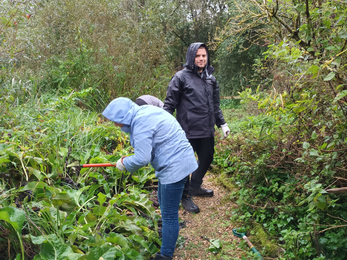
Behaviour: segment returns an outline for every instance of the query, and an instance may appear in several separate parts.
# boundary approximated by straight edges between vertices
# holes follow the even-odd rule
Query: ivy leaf
[[[341,61],[341,57],[337,57],[332,63],[334,65],[338,67],[340,66]]]
[[[343,98],[347,95],[347,90],[344,90],[338,94],[335,98],[333,102],[334,103],[339,100]]]
[[[317,135],[315,131],[313,131],[311,137],[314,141],[317,137]]]
[[[334,72],[330,72],[324,79],[324,81],[328,81],[332,80],[335,76],[335,73]]]
[[[323,237],[319,238],[319,243],[322,244],[326,244],[328,241],[328,239]]]
[[[324,196],[319,196],[317,199],[317,207],[322,210],[325,210],[326,206],[327,206],[326,201]]]
[[[306,149],[307,149],[311,146],[310,145],[308,142],[304,142],[303,144],[303,148]]]
[[[312,65],[307,71],[308,74],[312,74],[314,79],[316,76],[317,78],[318,70],[319,72],[319,67],[316,65]]]
[[[318,151],[314,149],[313,149],[308,153],[312,156],[319,156]]]

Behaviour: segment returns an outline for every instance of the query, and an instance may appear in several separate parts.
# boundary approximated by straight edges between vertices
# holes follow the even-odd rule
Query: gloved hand
[[[126,170],[125,166],[124,166],[122,161],[124,157],[123,157],[119,159],[116,164],[117,169],[121,171],[126,171]]]
[[[224,139],[230,134],[230,130],[226,122],[225,124],[221,125],[221,130],[222,128],[224,138],[222,139]]]

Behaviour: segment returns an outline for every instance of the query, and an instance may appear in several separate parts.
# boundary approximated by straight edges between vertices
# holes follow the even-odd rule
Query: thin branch
[[[345,117],[347,118],[347,112],[345,111],[339,101],[338,103]],[[331,89],[334,94],[335,98],[337,95],[330,81],[329,80],[329,85]],[[345,50],[346,52],[347,50],[347,49]]]
[[[318,232],[318,233],[322,233],[331,229],[333,229],[343,227],[347,227],[347,225],[340,225],[332,227],[331,227]]]
[[[308,24],[310,35],[311,33],[313,28],[312,27],[312,22],[309,10],[309,5],[308,0],[305,0],[306,10],[305,9],[306,13],[306,16]],[[314,39],[315,37],[314,38],[314,34],[313,32],[312,38]],[[310,45],[310,41],[309,39],[308,45]]]
[[[326,186],[325,190],[329,188],[331,186],[338,181],[338,179],[336,180],[327,187]]]
[[[176,33],[172,28],[171,31],[172,32],[186,45],[187,46],[189,45],[184,41],[183,37],[182,37]]]
[[[343,219],[339,217],[331,216],[330,214],[326,214],[329,216],[333,218],[335,218],[341,220],[342,220],[342,221],[347,223],[347,220]]]
[[[320,150],[323,152],[336,152],[343,151],[347,150],[347,148],[342,148],[344,149],[340,149],[328,150]]]

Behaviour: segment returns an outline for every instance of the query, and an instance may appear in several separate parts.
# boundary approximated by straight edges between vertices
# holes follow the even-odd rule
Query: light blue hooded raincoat
[[[131,144],[134,148],[134,155],[124,158],[123,163],[125,167],[129,172],[134,172],[150,162],[156,172],[155,174],[162,184],[169,184],[178,182],[194,171],[198,166],[195,158],[193,149],[186,137],[186,135],[177,121],[171,114],[157,107],[147,105],[139,106],[127,98],[120,97],[112,101],[101,114],[113,122],[124,124],[121,130],[130,134],[130,138]]]

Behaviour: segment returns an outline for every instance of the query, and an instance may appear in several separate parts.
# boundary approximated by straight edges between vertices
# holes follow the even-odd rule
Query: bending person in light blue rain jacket
[[[117,167],[119,170],[133,172],[150,163],[155,170],[155,174],[159,181],[158,188],[158,198],[162,216],[162,241],[161,252],[156,254],[154,260],[167,259],[172,259],[179,231],[178,212],[179,206],[183,191],[188,175],[194,171],[198,167],[193,150],[184,132],[179,124],[173,116],[164,110],[154,106],[139,106],[127,98],[120,97],[113,100],[102,113],[106,118],[112,121],[125,132],[130,133],[130,140],[131,144],[134,148],[134,155],[127,157],[123,157],[117,161]]]

